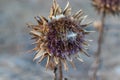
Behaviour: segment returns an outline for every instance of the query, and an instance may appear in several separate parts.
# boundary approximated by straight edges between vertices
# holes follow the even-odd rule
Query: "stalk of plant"
[[[97,80],[97,73],[100,65],[101,57],[101,51],[104,38],[103,34],[104,36],[104,28],[105,26],[104,25],[105,21],[104,23],[105,19],[105,14],[103,14],[101,18],[101,26],[98,27],[100,27],[99,30],[98,42],[98,46],[97,50],[95,54],[95,59],[91,67],[91,71],[89,71],[93,74],[90,74],[90,80]]]
[[[54,80],[57,80],[57,67],[54,67],[54,72],[53,70],[54,74]]]
[[[32,35],[32,39],[36,40],[35,41],[33,44],[37,45],[36,46],[33,50],[34,51],[36,51],[36,53],[33,60],[38,60],[38,64],[39,63],[44,59],[47,59],[46,65],[46,69],[48,69],[53,70],[54,74],[55,75],[54,80],[63,80],[64,75],[63,77],[62,65],[66,71],[68,70],[68,66],[67,62],[68,62],[75,68],[74,60],[72,59],[77,59],[82,62],[83,62],[80,55],[82,55],[82,53],[88,56],[90,56],[89,55],[86,50],[88,46],[88,40],[85,39],[85,36],[89,34],[92,31],[87,31],[86,28],[90,23],[82,24],[82,23],[86,17],[87,16],[83,16],[83,11],[81,10],[77,11],[76,13],[72,15],[71,12],[71,8],[68,1],[66,6],[62,11],[62,9],[55,0],[53,0],[53,4],[51,10],[50,9],[50,14],[47,20],[44,16],[39,16],[35,17],[35,18],[38,23],[37,25],[28,24],[29,28],[31,29],[30,34]]]
[[[54,80],[63,80],[63,75],[62,68],[62,64],[60,60],[58,65],[56,65],[56,67],[54,69]],[[59,73],[59,77],[58,75]],[[58,70],[59,70],[59,71],[58,72]],[[57,75],[57,73],[58,73],[58,74]]]
[[[99,32],[98,42],[98,46],[97,51],[95,54],[95,59],[93,63],[91,68],[90,73],[93,73],[91,74],[90,75],[90,80],[98,80],[97,73],[99,69],[101,58],[101,51],[104,38],[103,34],[104,36],[104,31],[105,27],[104,29],[105,25],[104,27],[105,21],[105,19],[106,15],[110,14],[115,15],[119,15],[120,11],[120,0],[92,0],[92,4],[98,12],[98,13],[102,14],[101,21],[101,25],[100,26],[96,26]]]
[[[63,78],[62,66],[62,64],[60,60],[59,63],[59,80],[62,80]]]

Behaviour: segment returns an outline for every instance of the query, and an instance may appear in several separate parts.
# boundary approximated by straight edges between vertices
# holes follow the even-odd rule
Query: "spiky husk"
[[[35,17],[38,23],[37,25],[30,25],[29,23],[29,28],[30,26],[31,30],[30,34],[34,37],[31,38],[36,40],[35,41],[33,44],[36,44],[36,47],[32,50],[36,51],[36,54],[33,60],[39,59],[38,62],[40,62],[44,59],[47,58],[46,68],[50,68],[53,69],[59,62],[60,61],[63,63],[65,70],[68,70],[67,61],[69,61],[72,65],[74,67],[73,59],[75,58],[81,61],[83,61],[80,57],[80,52],[82,52],[89,56],[84,48],[89,45],[85,39],[85,35],[86,35],[91,32],[85,30],[85,27],[90,23],[85,24],[81,24],[81,23],[86,17],[87,16],[83,16],[83,12],[80,10],[71,16],[71,8],[69,4],[69,2],[67,2],[67,4],[64,10],[62,10],[60,6],[57,4],[56,0],[53,0],[53,4],[52,7],[50,11],[49,19],[46,19],[46,18],[42,16],[38,17],[40,16]]]
[[[120,13],[120,0],[92,0],[92,4],[96,9],[99,13],[111,14],[115,15],[119,15]]]

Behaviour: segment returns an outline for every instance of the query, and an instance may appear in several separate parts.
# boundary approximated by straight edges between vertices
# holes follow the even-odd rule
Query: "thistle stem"
[[[57,67],[55,67],[54,70],[54,80],[57,80]]]
[[[99,31],[98,44],[97,52],[95,54],[95,59],[91,67],[90,73],[93,73],[91,74],[90,75],[90,80],[97,80],[97,74],[100,64],[101,54],[101,50],[104,37],[103,38],[104,30],[104,26],[105,18],[105,14],[104,12],[101,18],[101,23],[102,23],[101,27]]]
[[[59,80],[63,80],[63,77],[62,66],[61,60],[59,60]]]

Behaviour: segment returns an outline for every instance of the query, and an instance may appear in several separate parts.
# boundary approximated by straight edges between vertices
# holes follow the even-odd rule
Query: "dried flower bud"
[[[71,15],[71,8],[68,2],[64,10],[63,11],[57,3],[56,0],[53,0],[53,4],[51,9],[50,12],[49,19],[46,19],[46,18],[42,16],[38,17],[40,16],[35,17],[38,23],[37,25],[29,25],[32,30],[30,32],[33,37],[32,39],[36,39],[35,40],[36,47],[33,50],[37,52],[34,58],[34,60],[39,59],[38,63],[39,61],[40,63],[43,59],[47,58],[46,68],[50,67],[49,68],[56,66],[59,62],[60,60],[63,63],[65,70],[68,70],[67,63],[66,61],[69,61],[74,67],[73,59],[75,58],[81,61],[83,61],[80,57],[80,51],[88,56],[90,55],[86,53],[85,47],[88,46],[88,42],[85,39],[85,35],[86,35],[91,32],[85,30],[85,27],[90,23],[85,24],[81,24],[81,23],[86,17],[87,16],[83,16],[83,12],[80,10],[76,13],[73,15]]]
[[[109,14],[109,13],[114,15],[117,14],[117,16],[120,12],[120,0],[92,0],[92,4],[100,14],[101,13]]]
[[[101,31],[102,26],[102,22],[100,21],[95,21],[93,22],[93,26],[97,31]]]

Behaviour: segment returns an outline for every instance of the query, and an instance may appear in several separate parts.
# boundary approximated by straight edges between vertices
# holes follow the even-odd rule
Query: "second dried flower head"
[[[53,68],[57,65],[58,65],[60,61],[63,63],[65,70],[68,70],[67,61],[69,61],[74,67],[73,59],[75,59],[75,58],[81,61],[83,60],[80,58],[80,54],[83,53],[89,56],[86,51],[86,47],[88,46],[88,40],[85,40],[85,35],[86,35],[90,32],[86,30],[85,31],[85,27],[90,23],[85,24],[81,24],[81,23],[86,17],[87,16],[83,16],[83,12],[80,10],[76,13],[72,15],[71,14],[71,8],[68,2],[64,10],[62,10],[60,6],[57,4],[56,0],[53,0],[53,4],[51,9],[50,12],[49,18],[47,19],[44,17],[42,16],[38,17],[40,16],[35,17],[38,23],[37,25],[29,25],[31,29],[30,33],[33,37],[31,38],[36,40],[35,41],[36,46],[33,50],[37,52],[34,58],[34,60],[39,59],[38,62],[40,62],[44,59],[46,58],[47,59],[46,66],[48,68]]]
[[[120,0],[92,0],[92,3],[93,5],[99,13],[111,14],[115,14],[113,15],[118,14],[120,13]]]

